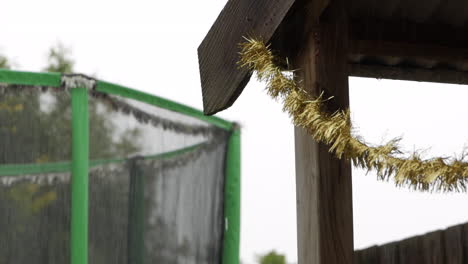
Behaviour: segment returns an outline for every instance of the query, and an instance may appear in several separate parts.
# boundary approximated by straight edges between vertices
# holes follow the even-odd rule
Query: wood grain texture
[[[440,231],[435,231],[419,237],[420,245],[420,251],[423,262],[421,263],[434,264],[444,263],[445,256],[445,250],[443,238],[443,233]],[[415,251],[414,255],[417,255]]]
[[[467,27],[456,27],[440,23],[419,23],[395,19],[390,19],[383,20],[368,16],[361,16],[350,21],[350,33],[349,62],[353,64],[352,68],[361,70],[357,75],[353,69],[352,74],[357,76],[422,81],[453,83],[465,83],[468,75],[468,40]]]
[[[362,251],[362,254],[361,259],[366,259],[368,262],[377,264],[380,260],[380,254],[379,247],[375,246],[372,247],[367,249],[368,250]]]
[[[350,264],[353,260],[353,225],[351,168],[350,163],[344,160],[339,160],[329,153],[328,146],[315,142],[302,128],[295,128],[296,163],[296,182],[298,234],[298,264]],[[349,104],[348,92],[348,75],[346,58],[347,38],[347,27],[344,0],[333,1],[321,17],[319,30],[311,32],[296,56],[291,61],[294,68],[299,69],[298,76],[302,81],[304,90],[316,95],[323,91],[325,96],[334,95],[335,99],[330,101],[328,107],[330,111],[342,108],[347,108]]]
[[[399,253],[399,248],[398,243],[390,243],[379,247],[378,252],[379,250],[379,262],[375,262],[377,263],[388,264],[398,264],[399,258],[398,259]],[[372,263],[370,262],[360,262],[363,263]]]
[[[244,41],[242,36],[250,36],[261,37],[264,41],[268,42],[280,24],[295,0],[229,0],[210,30],[198,48],[198,53],[200,73],[203,96],[204,113],[209,114],[213,114],[230,106],[238,97],[250,78],[250,73],[245,69],[239,69],[237,62],[240,59],[238,54],[239,50],[238,44]]]
[[[325,9],[327,8],[331,0],[297,0],[291,8],[273,36],[270,42],[272,48],[279,57],[284,58],[290,58],[294,57],[307,39],[310,33],[318,26]]]
[[[422,259],[422,248],[420,238],[419,236],[415,237],[414,237],[406,239],[400,242],[399,249],[399,262],[400,264],[404,264],[425,263],[421,261]]]
[[[461,233],[463,253],[463,259],[464,263],[468,263],[468,223],[464,223],[466,224],[461,225]]]
[[[459,84],[468,84],[468,72],[447,69],[445,68],[438,68],[426,69],[408,66],[403,67],[393,66],[370,65],[360,64],[350,64],[350,74],[351,76],[372,78],[417,81]]]
[[[468,49],[464,48],[450,47],[435,45],[428,43],[413,43],[392,41],[372,40],[352,40],[350,43],[350,53],[359,55],[372,56],[402,57],[407,60],[410,59],[420,59],[433,60],[439,62],[449,62],[454,63],[468,60]]]
[[[461,224],[444,230],[431,232],[426,234],[387,244],[376,247],[372,247],[355,252],[355,260],[354,264],[374,264],[378,263],[385,264],[400,264],[413,263],[436,264],[442,263],[445,264],[459,264],[468,263],[468,242],[466,238],[468,237],[468,224]],[[377,247],[379,261],[375,261],[375,253]]]
[[[403,1],[393,0],[379,1],[348,1],[347,9],[352,15],[349,25],[350,31],[350,58],[365,57],[365,61],[349,61],[362,66],[353,71],[355,76],[466,84],[468,77],[468,36],[466,23],[442,23],[428,14],[440,14],[436,6],[450,8],[450,12],[460,14],[452,5],[439,0],[432,0],[415,8],[412,4],[408,5]],[[204,108],[205,114],[213,114],[232,105],[250,79],[250,73],[244,69],[239,69],[237,65],[239,49],[237,45],[245,35],[260,36],[266,41],[271,41],[272,46],[280,56],[291,58],[306,40],[308,34],[320,24],[331,0],[229,0],[225,7],[198,49]],[[457,1],[456,6],[465,7],[464,1]],[[402,19],[400,15],[411,16],[410,20]],[[395,69],[384,68],[392,65]],[[426,71],[431,68],[435,71]]]
[[[461,225],[458,226],[450,227],[443,232],[443,240],[445,247],[445,259],[444,264],[457,264],[464,263],[463,260],[464,254],[463,247],[463,243],[462,239],[463,229]]]

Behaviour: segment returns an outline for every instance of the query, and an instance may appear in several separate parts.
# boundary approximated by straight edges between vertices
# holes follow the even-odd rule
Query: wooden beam
[[[376,65],[352,64],[350,66],[350,76],[373,78],[401,80],[431,82],[459,84],[468,84],[468,72],[454,70],[441,68],[429,69],[415,67],[387,66]]]
[[[419,23],[411,22],[407,20],[398,19],[386,20],[379,20],[368,17],[362,17],[350,20],[350,39],[359,40],[367,40],[402,43],[415,44],[430,46],[436,46],[454,49],[466,49],[468,42],[468,35],[466,34],[468,27],[455,27],[440,23],[435,24]],[[453,53],[448,49],[449,55]]]
[[[236,62],[240,59],[238,55],[239,49],[238,44],[244,41],[242,36],[249,36],[262,37],[264,41],[269,41],[287,13],[296,0],[229,0],[198,49],[199,64],[203,96],[204,113],[209,114],[213,114],[226,108],[232,105],[250,79],[250,73],[245,69],[240,69]]]
[[[296,0],[296,1],[287,14],[270,41],[271,47],[280,58],[290,58],[294,57],[299,49],[307,39],[310,33],[316,29],[319,23],[319,21],[324,11],[329,5],[331,0]]]
[[[417,66],[419,61],[423,62],[418,66],[429,68],[440,64],[447,65],[453,68],[462,69],[468,69],[468,39],[465,29],[456,28],[447,26],[438,26],[422,24],[408,23],[398,23],[387,21],[374,21],[366,26],[360,21],[351,23],[351,31],[349,51],[351,58],[358,56],[384,58],[392,58],[392,61],[399,61],[404,62],[411,61],[415,61]]]
[[[351,164],[344,160],[339,160],[329,153],[328,146],[315,142],[302,128],[295,128],[296,163],[297,227],[298,237],[298,264],[351,264],[353,260],[353,227]],[[296,56],[292,58],[293,67],[299,70],[299,77],[303,82],[303,88],[315,95],[323,91],[326,97],[330,95],[335,96],[328,106],[330,111],[349,107],[348,85],[347,42],[348,31],[345,6],[345,0],[334,0],[322,15],[320,22],[308,35]]]
[[[370,18],[361,18],[350,21],[349,61],[352,65],[350,74],[354,76],[393,79],[417,81],[435,82],[461,84],[468,84],[468,39],[467,28],[438,24],[415,23],[401,20],[377,20]]]
[[[400,57],[404,59],[422,59],[440,62],[450,62],[454,63],[461,62],[468,62],[468,48],[464,48],[441,46],[436,44],[424,43],[411,43],[402,41],[400,42],[396,41],[374,40],[364,40],[354,39],[350,41],[349,54],[371,56],[379,56]]]

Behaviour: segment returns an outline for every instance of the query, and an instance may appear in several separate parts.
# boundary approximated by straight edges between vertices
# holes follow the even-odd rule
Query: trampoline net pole
[[[88,101],[88,92],[86,88],[71,88],[72,100],[72,169],[71,202],[71,264],[88,264],[88,177],[89,155],[89,134]]]
[[[241,173],[240,169],[241,167],[240,152],[241,134],[239,128],[234,128],[228,142],[226,161],[226,168],[224,202],[224,210],[225,224],[223,250],[222,264],[239,264],[239,253],[240,231],[240,195]]]

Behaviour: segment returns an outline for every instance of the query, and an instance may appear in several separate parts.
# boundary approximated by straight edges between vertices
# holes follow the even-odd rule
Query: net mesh
[[[207,123],[173,112],[126,98],[94,92],[89,97],[90,146],[89,195],[89,263],[195,263],[221,263],[224,223],[223,217],[225,162],[228,133]],[[70,253],[70,202],[71,118],[71,97],[69,92],[59,88],[6,85],[1,84],[0,92],[0,263],[69,263]]]

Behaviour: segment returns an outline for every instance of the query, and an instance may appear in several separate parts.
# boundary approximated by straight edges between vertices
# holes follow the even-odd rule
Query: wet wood
[[[245,69],[239,69],[237,63],[239,59],[239,49],[238,44],[244,41],[243,37],[248,36],[262,37],[264,41],[268,42],[280,24],[295,0],[229,0],[210,30],[198,48],[198,53],[200,73],[203,96],[204,113],[209,114],[213,114],[226,108],[232,105],[248,82],[251,74]]]
[[[351,264],[353,260],[353,227],[351,166],[349,162],[335,158],[328,150],[328,146],[315,142],[302,128],[295,128],[296,163],[296,182],[298,234],[298,264]],[[335,1],[322,15],[320,26],[310,33],[297,54],[291,61],[294,68],[299,69],[298,76],[302,81],[304,89],[315,95],[324,92],[326,96],[333,94],[335,98],[329,102],[329,110],[344,109],[349,106],[348,89],[348,72],[346,59],[347,49],[347,28],[344,1]]]
[[[451,227],[444,230],[431,232],[426,234],[379,246],[375,246],[355,252],[355,264],[400,264],[413,263],[436,264],[442,263],[447,264],[460,264],[468,262],[468,246],[467,241],[468,229],[468,224],[464,224]],[[378,253],[379,261],[376,261],[376,250]]]

